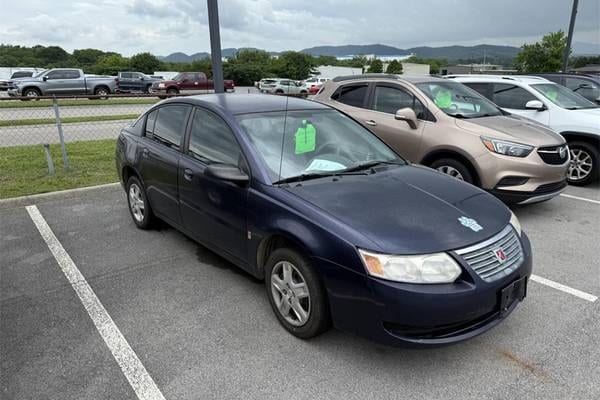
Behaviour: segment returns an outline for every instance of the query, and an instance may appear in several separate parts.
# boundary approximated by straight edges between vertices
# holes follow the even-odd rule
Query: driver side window
[[[193,116],[188,149],[188,153],[195,158],[205,163],[219,163],[239,166],[240,160],[243,160],[242,153],[239,145],[228,125],[219,117],[211,112],[197,108]]]
[[[417,118],[422,120],[426,119],[426,114],[424,105],[413,95],[401,89],[388,86],[377,85],[375,91],[373,102],[373,109],[376,111],[382,112],[390,114],[395,114],[399,109],[406,108],[411,108],[417,116]]]

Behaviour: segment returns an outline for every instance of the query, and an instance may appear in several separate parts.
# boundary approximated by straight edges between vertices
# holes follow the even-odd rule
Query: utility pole
[[[568,58],[569,58],[573,34],[577,11],[578,7],[578,0],[573,0],[573,4],[568,34],[566,47],[564,51],[563,60],[562,72],[567,72],[568,64]]]
[[[207,0],[208,16],[209,28],[211,47],[211,53],[214,89],[215,93],[224,93],[224,85],[222,65],[221,48],[218,13],[218,5],[217,0]]]

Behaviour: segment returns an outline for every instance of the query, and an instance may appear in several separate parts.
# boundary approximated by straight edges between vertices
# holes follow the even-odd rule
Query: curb
[[[116,182],[112,183],[72,189],[51,192],[39,194],[17,197],[4,199],[0,199],[0,209],[5,209],[24,206],[31,205],[37,202],[59,199],[67,199],[76,197],[80,194],[90,191],[99,190],[112,189],[120,186],[120,182]]]

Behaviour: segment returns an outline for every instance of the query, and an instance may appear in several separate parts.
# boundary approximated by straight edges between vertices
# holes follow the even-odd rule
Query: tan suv
[[[325,84],[315,99],[346,113],[369,129],[409,161],[422,164],[481,187],[507,202],[523,204],[547,200],[559,194],[566,186],[566,173],[569,163],[569,151],[562,136],[533,121],[507,113],[473,90],[459,83],[429,76],[400,78],[396,75],[366,74],[356,76],[338,77]]]

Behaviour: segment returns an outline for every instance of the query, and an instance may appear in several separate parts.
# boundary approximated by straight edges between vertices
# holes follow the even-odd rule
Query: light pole
[[[218,5],[217,0],[207,0],[209,30],[211,46],[211,53],[214,89],[215,93],[224,93],[224,86],[222,64],[221,49],[218,14]]]
[[[571,46],[573,33],[576,17],[578,6],[578,0],[573,0],[573,4],[568,34],[567,39],[567,43],[564,51],[563,60],[562,72],[567,72],[568,64],[568,60],[570,53]]]

